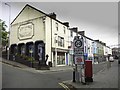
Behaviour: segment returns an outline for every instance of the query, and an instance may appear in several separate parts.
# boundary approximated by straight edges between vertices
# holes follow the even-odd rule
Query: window
[[[59,36],[58,37],[58,46],[64,47],[64,38]]]
[[[23,55],[25,54],[25,46],[23,44],[21,47],[21,53],[20,51],[21,55]]]
[[[58,32],[58,23],[56,23],[56,29]]]
[[[57,65],[64,65],[65,63],[65,53],[58,52],[57,59]]]
[[[61,47],[64,47],[64,38],[61,38]]]
[[[73,37],[73,31],[70,31],[70,36]]]
[[[57,43],[57,37],[54,38],[54,43]]]
[[[64,33],[65,35],[65,27],[63,27]]]

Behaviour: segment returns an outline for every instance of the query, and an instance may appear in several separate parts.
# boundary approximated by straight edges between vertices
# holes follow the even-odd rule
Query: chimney
[[[48,14],[51,18],[56,19],[56,15],[53,11],[53,13]]]
[[[85,31],[78,31],[78,35],[79,34],[83,36],[85,35]]]
[[[68,27],[69,27],[69,22],[64,22],[63,24]]]
[[[78,32],[78,28],[76,27],[72,27],[74,28],[69,28],[69,30],[71,30],[77,33]]]
[[[93,41],[99,42],[99,40],[95,40]]]

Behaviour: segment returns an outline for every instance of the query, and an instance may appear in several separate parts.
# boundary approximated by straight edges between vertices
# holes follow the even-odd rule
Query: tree
[[[0,42],[1,42],[3,47],[8,45],[8,38],[7,35],[8,37],[8,32],[6,31],[7,25],[4,23],[6,22],[0,19],[0,38],[1,36]],[[2,40],[1,41],[1,39],[2,39]]]

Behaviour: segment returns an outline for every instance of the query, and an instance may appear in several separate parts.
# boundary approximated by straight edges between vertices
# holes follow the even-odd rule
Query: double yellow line
[[[67,87],[69,86],[64,85],[66,84],[60,83],[58,84],[60,85],[66,90],[71,90]]]

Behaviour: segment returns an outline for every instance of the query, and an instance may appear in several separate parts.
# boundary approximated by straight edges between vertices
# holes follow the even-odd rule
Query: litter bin
[[[92,64],[92,60],[85,60],[85,82],[93,82],[93,77],[92,79],[93,75]]]
[[[52,66],[52,62],[50,62],[52,61],[48,62],[48,64],[51,68]]]

